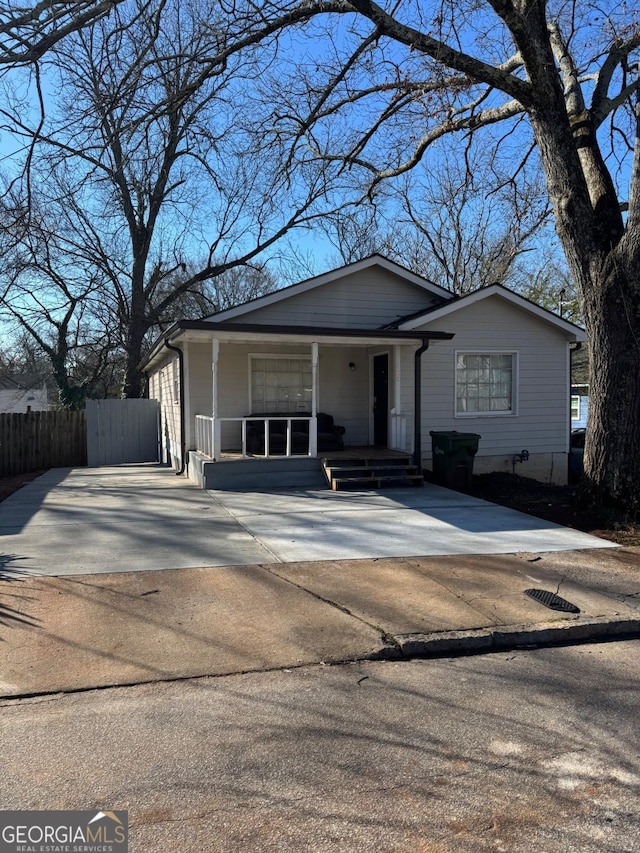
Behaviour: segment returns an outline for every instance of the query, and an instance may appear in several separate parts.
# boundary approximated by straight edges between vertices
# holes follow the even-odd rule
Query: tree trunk
[[[134,257],[132,270],[130,304],[128,317],[126,341],[126,364],[123,391],[123,398],[138,398],[142,396],[143,388],[142,375],[139,369],[144,339],[149,327],[146,317],[146,306],[144,290],[145,275],[149,244],[147,236],[144,232],[142,236],[137,233],[132,240],[133,256]]]
[[[600,265],[593,264],[590,271],[591,281],[582,286],[586,330],[589,338],[591,357],[589,409],[585,455],[585,489],[593,498],[613,500],[633,511],[640,509],[640,449],[638,443],[640,432],[640,268],[636,252],[624,238]]]
[[[141,360],[144,338],[148,328],[145,318],[145,309],[141,274],[138,274],[139,284],[132,286],[131,301],[126,343],[126,365],[123,392],[123,398],[138,398],[142,396],[143,387],[142,378],[139,366]]]
[[[123,397],[128,398],[138,398],[142,396],[143,387],[142,376],[139,366],[142,356],[142,348],[145,331],[140,323],[134,328],[130,328],[127,344],[126,353],[126,363],[125,376],[123,388]]]
[[[585,478],[582,489],[592,502],[612,501],[633,511],[640,509],[640,455],[637,451],[637,438],[640,434],[640,247],[624,229],[620,208],[590,125],[580,134],[568,126],[558,82],[555,78],[549,88],[546,111],[541,105],[531,112],[531,121],[546,177],[547,186],[554,209],[556,229],[581,297],[591,356],[589,411],[584,462]]]

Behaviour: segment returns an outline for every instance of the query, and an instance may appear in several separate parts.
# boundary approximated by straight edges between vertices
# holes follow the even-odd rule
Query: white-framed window
[[[172,361],[172,383],[173,401],[175,405],[179,404],[180,400],[180,382],[179,363],[177,358]]]
[[[250,404],[251,412],[310,412],[312,408],[312,363],[310,355],[249,354],[250,385]]]
[[[571,420],[575,421],[580,419],[580,397],[577,395],[571,395]]]
[[[467,351],[455,351],[455,417],[478,417],[516,415],[517,410],[518,353],[510,351],[493,351],[489,352]]]

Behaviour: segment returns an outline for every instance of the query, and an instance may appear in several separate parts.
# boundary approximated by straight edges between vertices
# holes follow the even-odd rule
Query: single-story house
[[[26,413],[30,411],[48,411],[49,407],[46,383],[38,384],[28,377],[22,376],[6,376],[0,376],[0,413]]]
[[[570,344],[586,339],[582,329],[496,283],[459,297],[378,254],[198,320],[176,322],[155,344],[143,365],[148,377],[149,396],[160,401],[164,460],[197,481],[215,487],[215,470],[222,478],[222,463],[242,462],[245,474],[252,464],[274,463],[274,471],[303,458],[319,468],[321,457],[372,448],[411,456],[424,470],[432,467],[431,432],[454,431],[481,435],[474,472],[508,471],[555,483],[566,483],[570,433]]]
[[[588,416],[589,396],[589,386],[586,384],[574,384],[571,389],[571,429],[586,428]]]

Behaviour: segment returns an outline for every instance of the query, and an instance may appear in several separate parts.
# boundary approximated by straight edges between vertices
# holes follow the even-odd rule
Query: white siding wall
[[[276,303],[247,313],[233,320],[250,323],[298,325],[311,325],[323,327],[354,328],[377,328],[401,317],[427,308],[442,301],[417,285],[408,282],[384,269],[369,269],[348,275],[341,279],[287,298]]]
[[[161,432],[161,461],[170,464],[175,468],[179,469],[181,461],[180,410],[179,397],[179,368],[178,357],[172,354],[149,377],[149,398],[158,400],[160,404]]]
[[[204,415],[210,417],[212,413],[212,349],[210,344],[189,342],[188,347],[189,375],[188,397],[189,424],[187,428],[187,449],[195,449],[195,414]]]
[[[360,445],[368,443],[368,362],[367,349],[363,347],[332,347],[319,345],[319,387],[318,410],[333,415],[335,423],[346,427],[345,444]],[[220,417],[242,417],[250,414],[249,391],[249,355],[262,353],[295,354],[311,357],[311,347],[302,345],[288,346],[273,344],[221,344],[218,365],[218,404]],[[197,414],[211,416],[212,399],[211,344],[189,343],[191,419]],[[227,424],[223,429],[223,446],[231,444],[239,445],[239,427]],[[357,367],[353,372],[349,368],[350,361]]]
[[[26,413],[29,411],[49,411],[47,387],[45,386],[41,388],[31,389],[22,389],[20,388],[0,390],[0,413]]]
[[[406,428],[407,448],[414,449],[414,391],[415,355],[418,345],[411,347],[403,347],[401,351],[401,403],[402,411],[406,417]],[[423,377],[429,372],[429,360],[431,349],[422,355],[422,367]],[[427,393],[423,380],[423,393]],[[423,437],[423,445],[425,440]]]
[[[319,399],[318,410],[333,415],[335,423],[346,427],[344,441],[346,446],[360,446],[368,444],[369,428],[369,386],[367,349],[360,347],[329,347],[320,345],[319,350]],[[348,365],[352,362],[355,366],[355,370],[351,371]]]
[[[451,342],[434,343],[423,356],[423,390],[422,399],[423,455],[426,460],[431,458],[430,430],[453,430],[478,433],[482,436],[477,457],[479,470],[483,470],[481,457],[509,457],[525,448],[532,454],[545,455],[551,466],[562,462],[553,455],[568,453],[568,377],[567,340],[561,332],[496,296],[457,311],[434,324],[424,326],[424,330],[437,329],[456,333]],[[518,416],[474,417],[455,417],[455,350],[512,351],[519,353]],[[409,401],[413,392],[413,370],[408,368],[402,373],[407,379],[402,396]],[[534,475],[525,463],[518,466],[517,474]],[[511,469],[505,462],[501,467]]]

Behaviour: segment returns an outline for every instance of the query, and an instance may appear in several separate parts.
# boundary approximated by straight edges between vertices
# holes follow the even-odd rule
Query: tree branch
[[[104,0],[96,3],[95,0],[42,0],[31,8],[13,7],[7,3],[0,4],[0,33],[3,37],[0,43],[0,66],[14,66],[31,64],[39,59],[50,49],[65,37],[102,18],[123,0]]]
[[[372,21],[382,33],[396,41],[425,54],[439,63],[504,92],[524,106],[532,104],[532,93],[530,84],[501,67],[489,64],[455,49],[449,45],[398,21],[371,0],[351,0],[349,5]],[[514,11],[511,3],[501,3],[495,5],[508,6]]]
[[[613,76],[618,67],[623,64],[631,52],[640,46],[640,29],[633,36],[625,41],[616,40],[611,47],[599,71],[596,75],[596,81],[591,102],[591,114],[595,126],[599,127],[609,113],[624,101],[633,90],[634,85],[624,87],[616,98],[610,99],[608,94]]]

